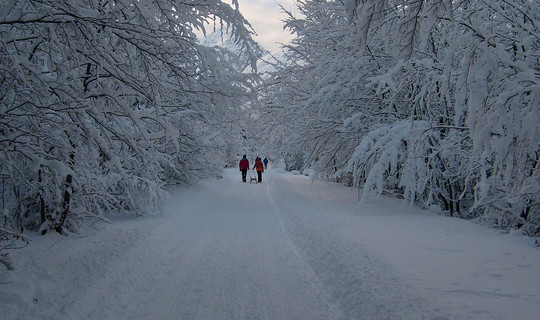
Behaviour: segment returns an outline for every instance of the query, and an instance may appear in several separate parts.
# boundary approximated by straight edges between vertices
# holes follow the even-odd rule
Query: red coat
[[[248,170],[249,168],[249,161],[246,159],[244,158],[240,160],[239,167],[240,170]]]
[[[253,168],[254,170],[256,167],[256,171],[259,172],[264,172],[264,166],[262,162],[262,160],[261,162],[259,158],[258,161],[257,159]]]

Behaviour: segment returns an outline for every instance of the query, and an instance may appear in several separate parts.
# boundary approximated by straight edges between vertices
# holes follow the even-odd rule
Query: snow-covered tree
[[[324,177],[354,184],[366,198],[371,190],[398,195],[427,206],[438,205],[450,214],[465,217],[484,217],[499,226],[521,228],[530,235],[538,235],[540,231],[539,127],[540,113],[539,89],[540,73],[540,4],[529,0],[489,1],[451,1],[397,0],[375,1],[354,0],[344,1],[297,1],[302,18],[290,16],[285,25],[297,35],[290,46],[284,48],[287,58],[268,81],[264,110],[273,121],[271,129],[276,129],[285,134],[280,146],[282,154],[302,155],[301,167],[314,167]]]
[[[222,168],[223,140],[220,124],[228,110],[237,108],[242,98],[249,95],[254,68],[262,49],[251,39],[252,30],[238,10],[218,0],[182,0],[131,1],[127,0],[43,1],[3,1],[0,19],[0,160],[3,224],[43,230],[53,228],[59,231],[102,217],[105,212],[129,211],[135,214],[144,214],[159,205],[163,198],[163,188],[167,183],[190,182],[218,171]],[[215,46],[209,47],[199,43],[197,32],[205,32],[205,26],[217,24],[233,39],[239,49],[235,52]]]
[[[435,142],[430,158],[438,155],[440,165],[429,169],[441,172],[436,193],[447,209],[457,210],[460,215],[493,218],[496,225],[522,227],[526,232],[534,235],[539,233],[538,155],[540,131],[534,124],[540,120],[540,104],[538,91],[540,42],[538,26],[540,7],[535,1],[460,1],[402,1],[388,2],[389,8],[362,7],[367,4],[352,0],[350,4],[351,19],[369,35],[363,43],[367,48],[378,32],[383,32],[394,45],[394,57],[403,61],[406,77],[399,73],[387,72],[386,77],[407,79],[408,84],[392,88],[395,93],[410,91],[413,86],[410,102],[412,119],[428,120],[433,130],[437,131],[436,140],[431,132],[429,140],[422,136],[418,142],[423,144]],[[363,16],[377,14],[384,22],[368,23]],[[429,203],[433,200],[419,197]]]
[[[346,17],[345,8],[338,3],[310,2],[299,3],[299,10],[306,18],[297,20],[291,14],[286,26],[298,36],[285,49],[284,63],[275,63],[276,70],[266,82],[262,92],[265,107],[263,115],[272,133],[270,143],[279,149],[275,152],[284,156],[288,169],[301,169],[305,164],[320,163],[320,173],[331,175],[347,161],[346,152],[355,142],[350,130],[343,130],[343,123],[348,122],[354,126],[352,119],[360,117],[358,109],[354,107],[356,98],[350,99],[355,93],[362,89],[358,84],[362,79],[362,75],[371,71],[369,66],[360,71],[357,46],[350,35],[351,30]],[[340,133],[346,135],[348,139],[335,139]]]
[[[250,88],[243,94],[237,91],[234,95],[227,96],[228,108],[220,108],[216,115],[213,127],[220,129],[221,143],[224,153],[220,158],[225,166],[230,167],[237,167],[242,154],[254,154],[258,144],[254,136],[255,129],[251,128],[254,123],[252,116],[256,112],[257,98],[256,90]],[[243,61],[242,55],[245,55],[241,46],[227,32],[227,30],[218,29],[203,39],[202,43],[207,46],[223,48],[229,51],[231,54],[239,57],[238,61]],[[254,86],[261,80],[258,75],[249,80],[249,84]],[[241,70],[242,66],[236,66]]]

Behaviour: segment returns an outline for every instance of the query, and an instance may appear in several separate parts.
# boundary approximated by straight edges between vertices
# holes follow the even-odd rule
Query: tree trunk
[[[66,177],[66,181],[65,192],[64,192],[62,212],[60,218],[57,223],[55,229],[58,233],[62,234],[64,224],[70,209],[71,191],[72,180],[72,176],[73,175],[69,174]]]
[[[42,177],[42,169],[39,169],[38,172],[39,193],[39,197],[40,213],[41,221],[42,225],[46,220],[45,207],[43,196]]]

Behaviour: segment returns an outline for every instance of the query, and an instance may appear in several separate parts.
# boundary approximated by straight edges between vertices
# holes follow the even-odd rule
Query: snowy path
[[[302,264],[282,228],[272,200],[265,192],[268,185],[240,184],[227,178],[221,184],[208,189],[189,191],[173,202],[171,213],[174,217],[172,241],[168,246],[171,250],[168,262],[170,274],[166,275],[157,286],[163,299],[155,299],[149,306],[143,318],[162,319],[338,319],[340,315],[330,308],[308,267]]]
[[[353,191],[335,184],[311,183],[309,178],[270,171],[262,184],[245,184],[240,182],[239,172],[230,169],[221,180],[202,183],[190,189],[175,191],[163,217],[118,222],[83,238],[57,236],[37,237],[33,245],[15,254],[18,270],[0,275],[0,303],[0,307],[8,319],[512,319],[535,319],[540,312],[540,252],[528,244],[529,239],[501,234],[465,221],[434,216],[387,198],[359,208]]]

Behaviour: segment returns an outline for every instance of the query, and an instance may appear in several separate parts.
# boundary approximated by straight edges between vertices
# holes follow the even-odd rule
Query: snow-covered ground
[[[239,171],[227,169],[223,179],[204,182],[188,189],[174,190],[163,216],[155,218],[119,219],[113,224],[104,225],[84,236],[34,235],[31,246],[14,252],[16,271],[2,271],[0,277],[0,318],[8,319],[537,319],[540,314],[540,251],[532,246],[530,239],[512,234],[504,234],[467,221],[434,215],[393,199],[376,199],[359,206],[355,191],[336,184],[312,182],[309,177],[287,174],[274,168],[264,175],[262,184],[241,183]]]

